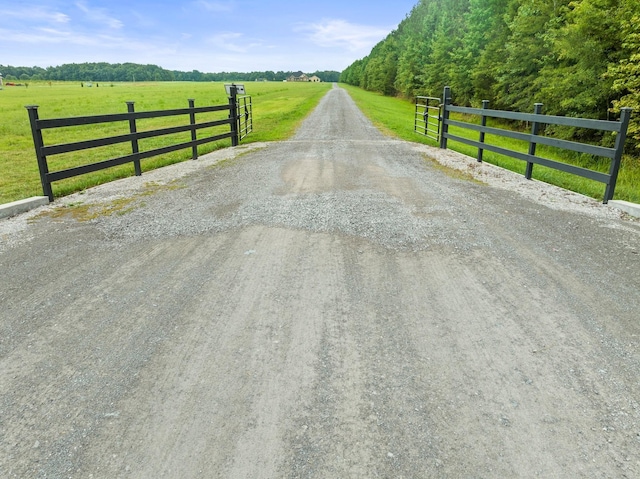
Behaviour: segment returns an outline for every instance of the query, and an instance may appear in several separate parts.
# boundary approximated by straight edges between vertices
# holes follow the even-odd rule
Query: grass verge
[[[411,102],[366,91],[359,88],[341,84],[349,93],[358,106],[371,121],[385,133],[398,138],[414,142],[437,146],[436,142],[413,132],[413,124],[415,105]],[[604,194],[605,185],[601,183],[535,164],[533,178],[601,200]],[[615,199],[640,203],[640,159],[626,155],[623,159],[615,193]],[[547,158],[599,171],[608,172],[609,161],[575,155],[539,145],[536,153]],[[522,161],[491,152],[485,151],[483,157],[484,161],[524,175],[526,163]],[[485,142],[516,151],[526,152],[529,146],[519,141],[487,134]],[[477,149],[461,143],[449,141],[448,145],[450,149],[474,158],[477,154]],[[467,138],[477,139],[477,134],[465,129],[451,128],[450,132],[455,135]],[[490,124],[490,126],[505,127],[498,124]]]

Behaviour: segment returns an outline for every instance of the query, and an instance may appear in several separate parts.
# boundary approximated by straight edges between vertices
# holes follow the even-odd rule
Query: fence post
[[[193,111],[195,107],[195,99],[188,99],[190,112],[190,125],[192,126],[191,131],[191,139],[193,143],[192,148],[192,159],[195,160],[198,158],[197,144],[195,144],[197,138],[195,126],[196,125],[195,112]]]
[[[47,178],[49,171],[46,156],[42,154],[42,149],[44,144],[41,130],[37,127],[38,117],[38,105],[27,105],[26,108],[28,112],[34,144],[39,170],[41,182],[43,190],[43,194],[48,197],[50,202],[54,202],[51,183]]]
[[[621,108],[620,130],[616,138],[614,149],[615,151],[614,156],[610,168],[610,178],[606,188],[603,203],[607,204],[609,200],[613,199],[619,171],[621,163],[624,146],[626,139],[629,122],[632,110],[632,108],[626,107]]]
[[[425,103],[425,109],[423,115],[424,127],[424,131],[423,135],[428,136],[429,132],[429,107],[428,100],[426,100]],[[416,121],[417,123],[417,118]]]
[[[526,179],[530,180],[532,178],[533,166],[534,164],[531,162],[527,162],[525,174]],[[539,135],[540,123],[534,120],[532,127],[531,136]],[[536,152],[536,148],[537,144],[533,140],[532,138],[529,145],[529,149],[528,154],[533,156]],[[538,115],[541,114],[543,105],[542,103],[534,103],[534,114]]]
[[[229,114],[231,130],[232,135],[231,139],[233,147],[238,146],[239,142],[238,124],[237,105],[237,88],[234,84],[230,88],[229,106],[230,112]]]
[[[447,149],[447,142],[448,128],[449,112],[448,107],[451,103],[451,90],[449,86],[445,86],[443,94],[442,117],[442,131],[440,139],[440,149]]]
[[[137,129],[136,122],[134,114],[134,102],[131,101],[126,102],[128,110],[129,116],[130,133],[135,135],[137,133]],[[141,168],[140,160],[141,159],[137,158],[133,160],[135,172],[135,176],[141,176],[142,173]],[[131,141],[132,145],[132,153],[135,155],[139,153],[139,146],[137,136],[134,136]]]
[[[478,148],[478,153],[477,162],[483,162],[483,148]],[[487,122],[487,118],[483,113],[481,116],[481,126],[486,128]],[[485,138],[485,132],[481,130],[479,137],[479,142],[484,144]],[[482,100],[482,109],[484,110],[488,109],[489,100]]]

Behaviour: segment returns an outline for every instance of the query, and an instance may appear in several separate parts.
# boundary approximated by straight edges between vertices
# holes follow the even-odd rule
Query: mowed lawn
[[[0,93],[0,204],[43,194],[40,181],[26,105],[37,105],[40,119],[123,113],[127,111],[126,101],[135,101],[135,111],[145,111],[184,108],[188,107],[188,99],[194,99],[196,107],[229,103],[222,83],[172,82],[129,83],[94,83],[92,87],[82,86],[80,82],[29,82],[28,87],[5,87]],[[253,132],[242,143],[280,140],[289,137],[332,85],[329,83],[245,82],[247,93],[253,100]],[[129,133],[128,122],[45,131],[45,144],[50,145]],[[70,167],[104,160],[131,153],[130,145],[124,144],[71,154],[54,156],[49,159],[50,172]],[[132,164],[122,166],[54,183],[54,195],[59,196],[134,174]],[[190,159],[191,149],[181,151],[141,161],[143,171]],[[183,116],[142,121],[138,125],[138,131],[186,124],[189,120]],[[148,140],[140,145],[142,151],[190,140],[189,132],[164,138]],[[230,139],[200,146],[199,155],[230,146]],[[197,116],[198,122],[224,118],[224,112]],[[229,130],[225,127],[220,131],[201,131],[198,137],[209,136]]]

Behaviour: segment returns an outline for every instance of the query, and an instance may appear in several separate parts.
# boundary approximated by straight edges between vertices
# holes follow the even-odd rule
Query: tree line
[[[546,114],[613,119],[621,107],[628,106],[635,109],[629,131],[631,147],[640,147],[640,2],[636,0],[421,0],[394,31],[374,47],[368,56],[355,62],[342,72],[340,81],[384,94],[411,97],[417,95],[440,96],[444,85],[450,85],[457,105],[480,106],[482,100],[489,100],[491,108],[529,112],[535,102],[543,103]],[[574,130],[556,133],[566,137],[578,135]]]
[[[144,81],[196,81],[200,82],[211,81],[282,81],[294,73],[281,71],[203,73],[197,70],[186,72],[174,70],[167,70],[155,65],[146,65],[131,63],[114,64],[106,63],[74,63],[44,68],[40,67],[17,67],[0,65],[0,72],[6,80],[81,81],[111,82]],[[317,71],[308,75],[311,76],[315,75],[327,82],[338,82],[341,72],[333,71]]]

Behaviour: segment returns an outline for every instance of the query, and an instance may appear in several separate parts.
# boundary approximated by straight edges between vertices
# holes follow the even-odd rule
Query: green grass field
[[[37,164],[25,105],[38,104],[40,119],[126,112],[126,101],[134,101],[137,112],[188,107],[188,99],[195,99],[196,107],[227,103],[223,83],[168,82],[138,83],[103,83],[98,87],[81,87],[79,82],[30,82],[28,87],[6,87],[0,93],[0,204],[42,194]],[[246,83],[247,92],[253,99],[254,131],[242,143],[287,139],[332,85],[325,83],[256,83]],[[413,132],[414,105],[408,101],[383,96],[346,85],[342,85],[371,120],[386,133],[406,140],[437,146],[435,142]],[[45,144],[63,143],[128,133],[128,123],[71,128],[45,132]],[[540,166],[534,168],[534,178],[600,199],[605,191],[602,184]],[[60,196],[133,174],[133,165],[126,165],[54,183],[54,195]],[[116,146],[49,158],[51,171],[94,162],[130,153],[129,145]],[[640,160],[625,156],[619,178],[615,198],[640,203]],[[603,171],[608,170],[608,161],[595,162],[589,159],[570,158],[556,151],[539,148],[538,152],[544,156]],[[143,171],[190,159],[191,152],[186,150],[142,161]],[[526,163],[485,151],[484,161],[521,173]],[[145,150],[188,140],[188,133],[141,142],[141,150]],[[185,123],[185,119],[165,118],[138,123],[138,131]],[[487,136],[487,142],[526,152],[526,145],[507,139]],[[231,145],[229,139],[199,147],[199,155]],[[477,149],[451,141],[448,147],[475,158]],[[477,135],[470,131],[453,129],[451,133],[472,138]],[[217,118],[201,116],[199,122]]]
[[[340,85],[345,88],[364,113],[368,116],[375,125],[388,134],[405,140],[438,146],[436,142],[413,132],[413,126],[415,107],[413,103],[405,100],[384,96],[347,85]],[[552,169],[535,165],[533,178],[552,184],[598,199],[603,198],[605,188],[604,184],[565,173]],[[624,156],[615,193],[615,199],[640,203],[640,160],[636,157]],[[542,146],[538,146],[537,152],[540,156],[608,173],[609,161],[582,157]],[[526,163],[522,161],[485,151],[483,157],[484,161],[519,173],[524,174]],[[486,142],[516,151],[527,152],[528,145],[518,141],[487,134]],[[458,142],[449,141],[448,147],[453,150],[475,158],[477,154],[477,149]],[[450,133],[460,136],[477,140],[478,134],[467,129],[451,128]],[[501,127],[500,125],[488,123],[492,126]]]
[[[142,111],[187,108],[189,99],[194,99],[196,106],[226,104],[228,100],[222,83],[171,82],[135,83],[101,83],[92,87],[81,87],[80,82],[30,82],[28,87],[5,87],[0,93],[0,204],[42,194],[38,170],[27,112],[25,105],[37,105],[40,119],[120,113],[127,112],[126,101],[134,101],[136,111]],[[253,97],[253,132],[242,143],[282,140],[290,136],[331,86],[327,83],[274,83],[257,82],[245,84],[247,93]],[[45,131],[45,145],[64,143],[128,133],[128,123],[119,123]],[[53,183],[54,195],[60,196],[133,174],[133,165],[126,165]],[[130,153],[130,146],[125,144],[64,155],[49,157],[50,172],[74,166],[95,162]],[[190,148],[174,153],[141,161],[143,171],[190,159]],[[163,118],[138,122],[138,131],[185,124],[186,120],[180,117]],[[187,133],[152,140],[140,145],[142,151],[174,143],[188,141],[191,136]],[[230,139],[198,147],[200,155],[230,145]],[[220,113],[198,116],[198,122],[222,118]],[[210,136],[216,132],[206,131]]]

